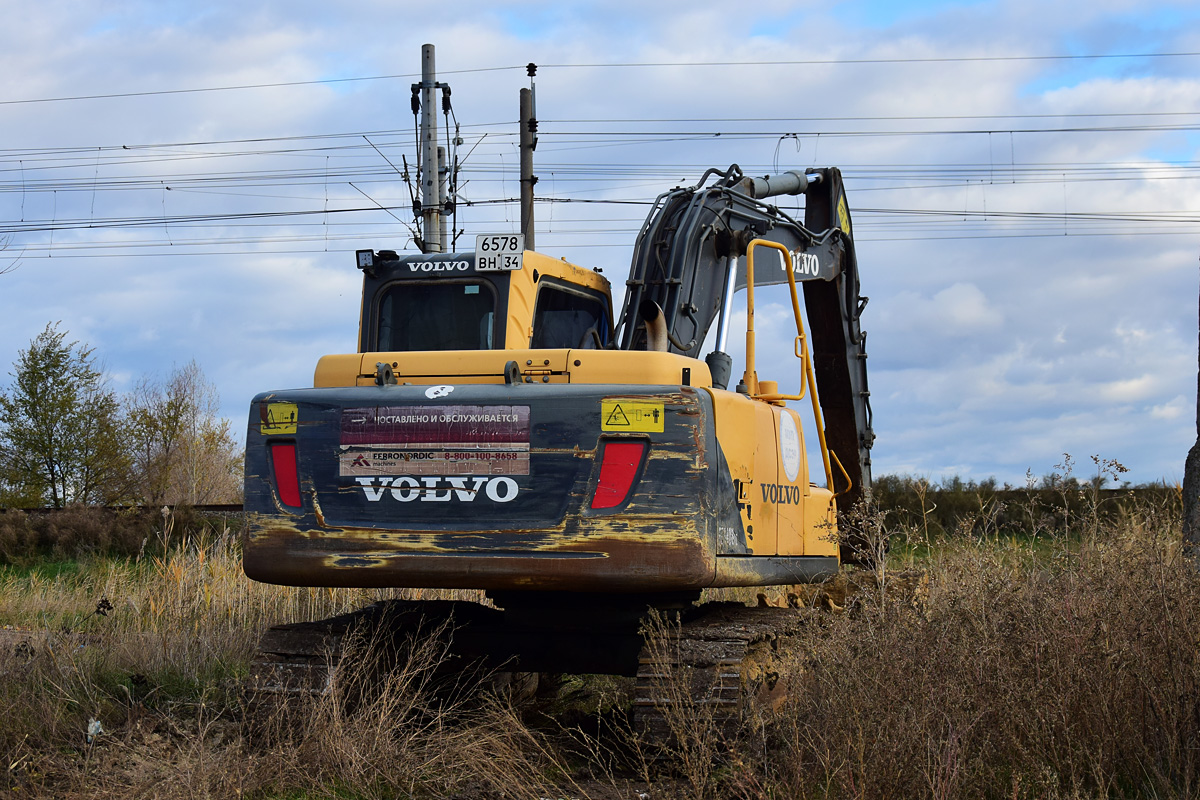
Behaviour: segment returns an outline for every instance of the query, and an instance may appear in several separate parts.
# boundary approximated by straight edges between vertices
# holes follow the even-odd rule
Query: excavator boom
[[[618,329],[622,349],[652,349],[643,320],[661,310],[669,351],[699,359],[713,322],[719,322],[714,347],[706,356],[716,386],[726,389],[728,356],[724,356],[735,290],[746,287],[746,247],[753,238],[781,244],[791,252],[794,278],[802,284],[821,409],[829,448],[850,479],[849,485],[837,486],[840,507],[852,507],[870,484],[870,450],[874,440],[866,370],[866,337],[859,320],[868,298],[861,296],[851,223],[840,171],[834,167],[750,179],[734,164],[727,171],[709,169],[695,186],[670,190],[659,197],[638,236]],[[755,266],[755,286],[787,283],[781,260],[764,258]],[[772,196],[804,194],[805,218],[803,225],[765,201]]]

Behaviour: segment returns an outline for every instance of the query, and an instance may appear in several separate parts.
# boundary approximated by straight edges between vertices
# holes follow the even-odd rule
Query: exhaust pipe
[[[639,312],[646,330],[646,351],[668,352],[669,346],[669,332],[666,325],[665,316],[659,305],[653,301],[648,299],[643,301],[639,307]]]
[[[805,173],[798,170],[790,170],[779,175],[757,178],[747,177],[740,181],[738,188],[750,197],[756,199],[762,199],[782,195],[795,195],[804,194],[810,185],[820,182],[822,175],[818,173]]]

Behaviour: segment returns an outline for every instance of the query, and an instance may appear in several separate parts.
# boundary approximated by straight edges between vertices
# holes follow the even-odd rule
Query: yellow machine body
[[[814,482],[807,459],[805,425],[800,414],[785,405],[770,382],[757,379],[757,387],[771,389],[772,393],[756,396],[713,387],[708,366],[701,360],[667,352],[594,349],[527,349],[533,330],[538,284],[547,277],[603,294],[611,308],[610,284],[600,273],[533,251],[525,251],[523,268],[509,273],[505,349],[499,350],[372,352],[324,356],[319,360],[314,377],[314,388],[375,386],[378,363],[388,363],[402,382],[417,386],[505,383],[504,365],[515,360],[524,383],[658,386],[678,383],[686,370],[692,387],[710,394],[717,436],[735,487],[749,555],[838,557],[834,493]],[[756,578],[734,574],[718,577],[717,583],[754,583]],[[753,286],[748,291],[749,318],[753,319]],[[807,426],[816,437],[820,424],[810,420]]]

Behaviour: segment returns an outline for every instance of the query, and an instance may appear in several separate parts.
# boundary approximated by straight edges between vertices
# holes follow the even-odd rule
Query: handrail
[[[839,492],[834,492],[834,499],[849,492],[853,487],[853,481],[837,456],[836,452],[830,451],[830,454],[846,481],[846,488]],[[831,483],[830,488],[833,488]]]
[[[833,471],[817,394],[817,388],[799,304],[795,278],[790,251],[782,244],[761,239],[754,239],[747,246],[747,299],[748,309],[745,383],[751,397],[769,402],[776,400],[801,400],[807,393],[811,400],[813,412],[825,474],[827,487],[833,492]],[[797,397],[774,393],[769,395],[758,395],[758,383],[755,366],[753,318],[754,290],[754,249],[758,246],[764,246],[781,252],[787,276],[797,332],[796,352],[801,358],[803,367],[801,392]],[[849,484],[849,477],[839,460],[838,465]]]

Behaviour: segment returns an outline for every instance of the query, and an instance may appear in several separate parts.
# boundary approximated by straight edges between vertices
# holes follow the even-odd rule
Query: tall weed
[[[1122,795],[1191,796],[1200,783],[1200,575],[1179,557],[1176,527],[1135,515],[1096,530],[1080,544],[1059,540],[1048,560],[1014,559],[1007,545],[987,543],[943,547],[931,561],[928,601],[921,613],[893,604],[865,604],[808,642],[803,662],[793,665],[804,688],[792,694],[777,731],[790,786],[799,796],[812,795],[815,785],[836,796],[909,797]]]

